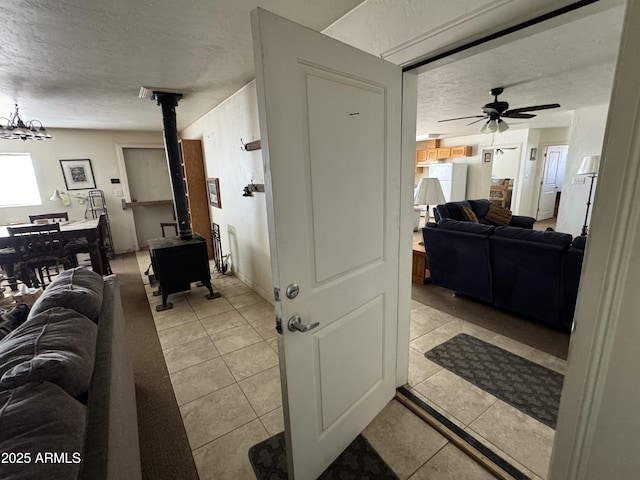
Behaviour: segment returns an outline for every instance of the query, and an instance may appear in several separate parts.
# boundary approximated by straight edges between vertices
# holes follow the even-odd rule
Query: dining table
[[[69,241],[84,238],[87,240],[92,269],[96,272],[102,275],[109,275],[109,263],[104,261],[100,251],[99,218],[75,221],[63,222],[60,223],[60,230],[65,241]],[[15,270],[13,262],[1,265],[6,274],[9,285],[12,291],[17,290],[17,280],[15,276]],[[14,238],[10,236],[6,225],[0,227],[0,248],[15,247],[15,242]],[[18,226],[31,225],[28,223],[23,224],[9,225],[10,226]]]

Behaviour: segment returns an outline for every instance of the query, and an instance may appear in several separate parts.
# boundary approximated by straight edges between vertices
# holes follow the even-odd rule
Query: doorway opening
[[[555,145],[545,146],[543,155],[544,161],[538,199],[538,205],[536,219],[542,224],[555,229],[560,205],[565,174],[566,168],[566,163],[569,146],[565,145]]]
[[[135,249],[147,248],[149,239],[156,238],[167,235],[173,235],[173,229],[162,228],[164,224],[173,225],[175,220],[169,176],[164,148],[123,147],[122,151],[129,202],[125,202],[126,208],[131,209],[135,235],[134,242]]]
[[[536,229],[563,227],[574,237],[579,237],[581,220],[584,216],[584,203],[575,199],[586,195],[569,172],[576,172],[582,156],[596,154],[597,143],[602,141],[604,131],[574,120],[609,100],[620,32],[603,32],[602,45],[610,44],[606,57],[610,68],[605,69],[600,91],[589,87],[562,92],[553,86],[558,82],[576,85],[562,75],[580,75],[579,68],[573,69],[573,49],[588,51],[580,38],[572,34],[573,29],[617,16],[621,21],[623,9],[613,8],[573,21],[561,27],[571,38],[561,41],[554,27],[445,64],[433,65],[430,69],[419,68],[418,87],[417,141],[436,135],[443,148],[458,146],[470,147],[471,155],[441,161],[468,164],[467,199],[488,199],[518,214],[536,218]],[[479,419],[490,417],[493,406],[471,413],[456,403],[461,395],[458,383],[451,382],[449,387],[444,386],[450,374],[433,373],[424,363],[424,354],[433,347],[434,338],[427,338],[431,332],[452,336],[444,330],[454,327],[455,319],[420,336],[419,327],[434,310],[465,321],[463,329],[479,338],[488,331],[496,334],[490,341],[525,358],[529,355],[540,363],[544,355],[548,367],[563,374],[570,333],[556,331],[467,298],[453,295],[453,291],[431,284],[422,286],[414,285],[412,298],[426,305],[417,315],[412,311],[412,336],[410,340],[410,357],[417,362],[411,365],[409,388],[458,421],[464,415],[471,420],[466,426],[477,431],[486,427]],[[509,129],[487,135],[481,132],[483,107],[490,101],[486,98],[490,88],[505,86],[503,97],[513,107],[559,103],[563,108],[535,111],[528,118],[507,118]],[[520,441],[515,437],[501,445],[490,438],[483,438],[544,479],[545,466],[528,464],[524,456],[512,447]],[[553,446],[554,432],[550,429],[545,448],[548,456]],[[579,143],[599,138],[588,147]],[[594,65],[596,61],[586,61],[584,65]],[[593,152],[583,152],[584,148],[594,148]],[[555,48],[560,42],[563,49]],[[518,424],[513,416],[512,425]]]

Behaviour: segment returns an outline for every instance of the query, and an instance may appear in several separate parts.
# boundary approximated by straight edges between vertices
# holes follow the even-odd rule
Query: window
[[[30,154],[12,154],[0,153],[0,207],[9,207],[35,205],[42,205],[41,199]]]

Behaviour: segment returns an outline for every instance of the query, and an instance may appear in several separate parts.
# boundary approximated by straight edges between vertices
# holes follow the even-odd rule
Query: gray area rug
[[[511,405],[541,422],[555,429],[564,376],[554,371],[498,347],[466,334],[459,334],[425,353],[425,357]]]
[[[395,474],[362,435],[359,435],[335,461],[322,473],[318,480],[399,480]],[[258,480],[287,480],[287,468],[284,433],[280,433],[250,448],[249,453],[249,458]]]

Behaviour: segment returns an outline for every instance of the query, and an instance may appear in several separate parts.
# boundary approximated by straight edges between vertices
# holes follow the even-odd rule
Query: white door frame
[[[640,282],[637,253],[640,248],[640,211],[637,207],[640,196],[640,91],[637,87],[638,68],[637,61],[640,50],[640,0],[628,0],[627,8],[604,140],[601,163],[575,316],[576,327],[572,337],[558,421],[549,479],[560,480],[611,478],[635,478],[640,468],[640,459],[637,454],[637,435],[640,428],[640,417],[637,412],[640,390],[636,363],[640,332],[637,327],[637,286]]]
[[[397,352],[396,357],[396,388],[408,383],[410,329],[411,291],[411,279],[412,259],[409,253],[412,251],[413,231],[413,192],[415,176],[415,158],[418,76],[417,72],[407,72],[403,74],[402,135],[401,192],[400,238],[399,243],[400,253],[399,258]]]
[[[124,149],[128,148],[135,149],[166,149],[163,143],[116,143],[115,145],[117,162],[120,178],[120,184],[124,195],[122,198],[127,202],[131,202],[131,197],[124,155]],[[136,231],[134,217],[132,209],[126,209],[125,214],[127,220],[130,239],[133,251],[137,251],[140,250]]]

